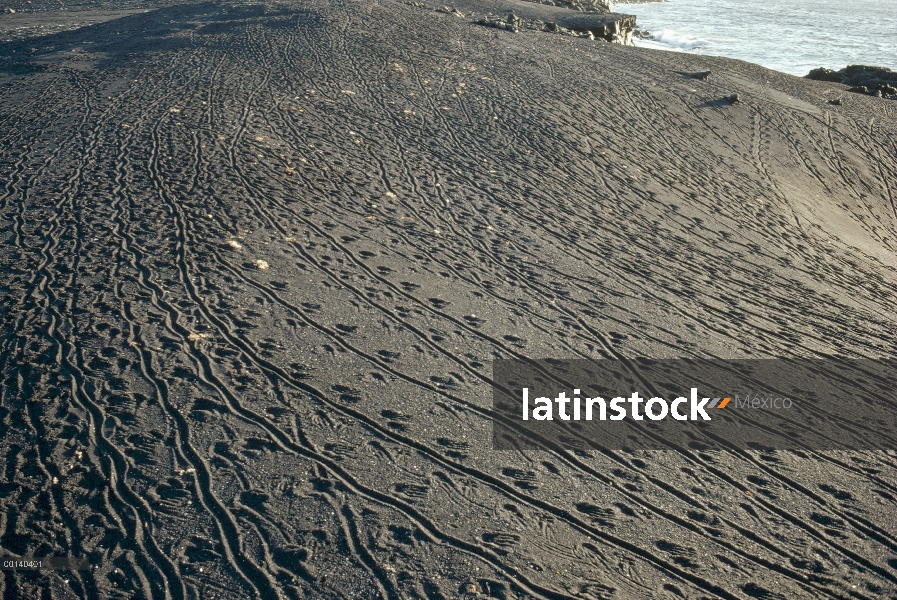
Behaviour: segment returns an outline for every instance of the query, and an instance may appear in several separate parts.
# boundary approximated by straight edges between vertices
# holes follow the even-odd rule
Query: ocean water
[[[638,27],[653,33],[655,40],[635,40],[636,45],[640,46],[741,59],[794,75],[803,76],[816,66],[838,69],[853,63],[887,67],[897,70],[897,0],[670,0],[646,4],[614,3],[614,12],[637,15]]]

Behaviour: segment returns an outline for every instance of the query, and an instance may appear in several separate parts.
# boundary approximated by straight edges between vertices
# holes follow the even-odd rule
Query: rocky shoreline
[[[564,7],[573,10],[591,12],[610,12],[612,9],[610,1],[602,0],[526,0],[539,4]]]
[[[837,71],[825,68],[818,68],[811,71],[806,77],[811,80],[835,82],[851,86],[847,91],[887,99],[897,99],[897,73],[888,68],[859,65],[852,65]]]
[[[457,0],[450,5],[433,7],[424,2],[406,1],[402,3],[417,8],[432,10],[464,19],[472,17],[475,24],[516,33],[523,30],[548,32],[567,36],[591,39],[598,39],[617,44],[631,46],[636,25],[636,16],[605,11],[575,11],[565,7],[551,6],[528,0]]]
[[[633,46],[634,17],[631,23],[627,18],[618,19],[612,18],[597,26],[585,31],[572,30],[561,26],[554,22],[547,22],[540,20],[524,19],[510,12],[506,17],[486,16],[475,21],[477,24],[516,33],[523,29],[586,38],[590,40],[601,39],[610,43]]]
[[[613,2],[610,0],[525,0],[527,1],[545,5],[563,7],[573,10],[587,12],[591,11],[598,12],[609,12],[613,10]],[[666,0],[629,0],[622,2],[617,2],[617,4],[644,4],[668,1]]]

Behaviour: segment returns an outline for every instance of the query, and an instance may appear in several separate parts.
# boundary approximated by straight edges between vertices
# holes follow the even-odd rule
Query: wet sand
[[[497,358],[886,357],[894,354],[897,226],[897,102],[844,93],[845,85],[804,80],[733,60],[647,50],[530,31],[515,34],[395,1],[314,1],[186,4],[125,16],[73,31],[0,43],[0,373],[0,549],[19,556],[84,555],[92,570],[2,573],[3,598],[379,598],[891,598],[897,591],[897,456],[883,452],[686,451],[498,452],[491,450],[491,360]]]

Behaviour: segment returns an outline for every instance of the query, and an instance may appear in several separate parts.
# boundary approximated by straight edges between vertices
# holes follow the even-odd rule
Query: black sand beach
[[[89,570],[2,571],[3,599],[534,598],[897,598],[897,455],[888,452],[700,451],[492,451],[490,361],[500,358],[651,358],[894,357],[897,314],[897,102],[845,92],[847,86],[801,79],[735,60],[654,51],[534,31],[510,32],[473,24],[490,9],[454,15],[389,0],[299,0],[243,4],[213,2],[154,7],[81,3],[111,18],[71,31],[14,35],[7,15],[0,15],[0,508],[0,555],[87,557]]]

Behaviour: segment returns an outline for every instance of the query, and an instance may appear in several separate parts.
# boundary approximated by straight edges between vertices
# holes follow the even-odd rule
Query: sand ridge
[[[490,361],[496,357],[890,357],[894,350],[897,227],[895,115],[889,102],[854,94],[831,106],[844,86],[798,79],[734,60],[653,51],[534,32],[509,33],[390,0],[186,4],[130,15],[73,31],[0,44],[0,219],[0,328],[2,455],[0,546],[8,553],[83,553],[98,567],[90,571],[3,574],[4,593],[26,599],[50,588],[58,597],[97,598],[703,598],[877,598],[897,594],[895,457],[886,453],[642,451],[500,453],[490,450]],[[682,75],[710,70],[706,81]]]

